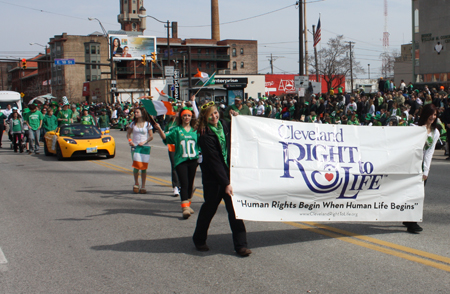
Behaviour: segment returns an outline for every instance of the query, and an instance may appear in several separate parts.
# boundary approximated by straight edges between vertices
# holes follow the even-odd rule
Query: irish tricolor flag
[[[197,74],[196,74],[193,76],[198,78],[203,82],[201,83],[205,83],[209,78],[209,77],[208,73],[199,71],[198,67],[197,70]]]
[[[150,146],[139,146],[139,145],[135,147],[135,150],[133,154],[133,162],[132,167],[139,170],[147,170],[150,157],[150,150],[151,150]]]
[[[176,115],[174,111],[173,110],[172,105],[170,102],[164,101],[142,100],[141,100],[146,110],[149,114],[154,116],[165,115]]]

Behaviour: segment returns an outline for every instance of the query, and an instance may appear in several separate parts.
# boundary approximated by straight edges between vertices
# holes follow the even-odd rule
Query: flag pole
[[[211,79],[212,78],[215,76],[216,70],[204,84],[203,82],[203,84],[194,95],[195,97],[201,89],[207,84],[208,84],[208,83]]]

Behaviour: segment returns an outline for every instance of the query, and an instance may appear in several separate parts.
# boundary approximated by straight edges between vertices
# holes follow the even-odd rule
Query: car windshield
[[[10,106],[11,104],[11,108],[14,107],[18,107],[17,103],[15,102],[8,102],[0,101],[0,109],[2,110],[6,110],[7,108],[8,103]]]
[[[60,136],[65,136],[70,137],[76,139],[88,139],[101,138],[101,134],[100,130],[96,127],[91,125],[68,125],[66,126],[62,126],[60,130]]]

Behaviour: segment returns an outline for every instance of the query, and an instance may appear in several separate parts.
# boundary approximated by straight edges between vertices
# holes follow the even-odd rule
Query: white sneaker
[[[179,196],[179,191],[178,187],[174,187],[173,193],[175,198],[176,197]]]

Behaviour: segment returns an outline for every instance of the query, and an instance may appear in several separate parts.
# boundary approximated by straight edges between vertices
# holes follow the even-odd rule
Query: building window
[[[240,67],[240,68],[244,68],[244,62],[241,62]]]
[[[414,19],[415,33],[419,33],[419,10],[417,9],[415,9],[414,14]]]
[[[198,62],[198,66],[199,68],[202,67],[202,62]]]
[[[96,54],[96,46],[92,45],[91,48],[91,54]]]
[[[244,49],[242,47],[240,50],[240,54],[243,55],[244,55]]]
[[[233,70],[236,70],[237,68],[237,64],[234,60],[233,65]]]
[[[199,49],[201,48],[197,49],[197,53],[199,54],[203,53],[201,51],[203,50]]]
[[[209,69],[210,67],[210,63],[208,62],[206,62],[206,68]]]
[[[85,54],[87,54],[88,56],[89,52],[89,46],[85,46]]]
[[[237,48],[232,48],[232,56],[235,57],[237,56],[236,49]]]
[[[97,80],[97,76],[93,75],[92,78],[93,81]]]
[[[92,65],[92,69],[96,69],[98,67],[96,65]],[[92,63],[96,63],[96,61],[91,61]]]
[[[209,49],[205,49],[205,54],[208,55],[209,55]]]
[[[91,69],[90,68],[90,67],[87,63],[85,66],[86,71],[87,70]]]
[[[97,49],[97,54],[100,55],[100,46],[98,46]]]
[[[90,81],[91,79],[90,80],[90,75],[86,75],[86,81]]]

